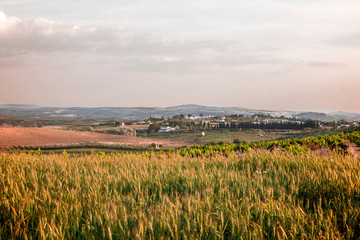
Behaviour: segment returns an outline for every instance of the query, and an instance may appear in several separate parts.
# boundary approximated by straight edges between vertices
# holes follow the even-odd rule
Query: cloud
[[[312,61],[314,62],[310,62],[309,65],[315,67],[321,67],[338,68],[342,68],[347,66],[346,64],[338,62],[334,62],[320,61]]]
[[[114,49],[117,53],[133,52],[134,53],[139,50],[139,44],[142,44],[142,51],[151,51],[152,47],[161,44],[161,41],[152,36],[140,32],[127,30],[122,28],[112,28],[89,26],[80,26],[60,23],[41,18],[33,20],[23,20],[10,16],[7,20],[0,23],[0,43],[3,49],[16,50],[19,54],[29,52],[90,52],[113,53]]]
[[[68,53],[92,56],[96,58],[102,56],[101,61],[108,61],[102,58],[106,56],[121,67],[148,71],[153,70],[160,70],[164,67],[168,70],[183,68],[220,66],[235,67],[258,64],[273,64],[286,61],[273,56],[272,52],[279,51],[269,46],[253,48],[245,48],[237,41],[224,40],[194,41],[186,41],[179,39],[171,39],[137,30],[128,29],[123,27],[114,27],[67,24],[57,22],[42,18],[31,20],[24,20],[14,17],[8,17],[6,21],[0,22],[0,59],[29,55],[64,54]],[[94,59],[89,62],[101,64],[98,59]]]
[[[266,66],[274,66],[280,72],[293,67],[305,64],[316,67],[343,67],[338,63],[327,61],[315,61],[311,59],[303,59],[295,58],[285,50],[289,46],[281,46],[271,41],[267,44],[263,42],[249,42],[248,37],[230,39],[226,38],[222,39],[215,38],[203,39],[186,39],[165,37],[161,35],[119,26],[85,25],[58,22],[43,18],[38,18],[31,20],[25,20],[15,17],[7,17],[4,21],[0,21],[0,61],[3,66],[15,67],[27,64],[44,64],[46,56],[55,66],[54,62],[71,58],[69,61],[79,61],[83,64],[102,65],[110,65],[116,69],[128,69],[134,71],[179,72],[202,71],[216,71],[220,68],[242,69],[251,66],[259,66],[262,70]]]
[[[90,55],[94,57],[101,56],[116,57],[120,63],[127,60],[130,64],[134,59],[143,60],[149,59],[159,62],[172,62],[184,59],[189,52],[184,52],[184,47],[182,43],[178,41],[174,41],[150,34],[134,30],[118,27],[81,26],[56,22],[41,18],[33,20],[24,20],[14,17],[10,17],[5,21],[0,21],[0,59],[3,61],[10,58],[31,55],[62,54],[66,53]]]

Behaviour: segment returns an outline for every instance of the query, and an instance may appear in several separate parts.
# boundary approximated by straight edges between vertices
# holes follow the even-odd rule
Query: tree
[[[192,116],[192,114],[188,114],[188,118],[191,118]]]
[[[158,123],[154,123],[150,125],[149,126],[148,131],[146,131],[150,134],[152,134],[156,132],[160,129],[160,125]]]

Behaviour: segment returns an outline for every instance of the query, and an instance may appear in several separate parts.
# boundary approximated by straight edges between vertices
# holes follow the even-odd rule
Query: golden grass
[[[0,155],[0,239],[18,238],[24,239],[203,239],[360,239],[360,162],[357,156],[332,154],[324,156],[311,153],[296,155],[280,152],[255,151],[251,154],[233,155],[228,157],[217,155],[210,157],[182,157],[178,153],[90,155],[84,156],[48,155],[33,156],[24,154]]]

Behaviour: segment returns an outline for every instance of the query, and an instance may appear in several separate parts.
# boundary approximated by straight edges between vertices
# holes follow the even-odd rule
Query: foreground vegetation
[[[0,239],[17,238],[25,239],[42,238],[65,239],[168,239],[219,239],[223,238],[238,239],[360,239],[360,162],[357,155],[332,152],[326,155],[310,152],[294,154],[290,152],[271,152],[267,150],[255,149],[248,153],[226,155],[219,151],[211,155],[192,156],[188,154],[182,156],[179,151],[163,153],[162,152],[97,154],[77,156],[70,156],[65,152],[59,155],[27,154],[23,153],[0,155]]]
[[[360,147],[360,131],[357,127],[335,135],[319,135],[315,137],[309,137],[301,139],[296,138],[294,139],[276,140],[247,143],[241,143],[235,144],[223,142],[219,145],[194,145],[190,148],[184,148],[179,151],[182,156],[190,155],[188,156],[210,156],[216,153],[222,153],[227,156],[235,153],[236,152],[250,152],[254,149],[264,149],[272,151],[276,149],[290,152],[296,154],[304,153],[321,149],[327,149],[337,153],[347,154],[351,144]]]

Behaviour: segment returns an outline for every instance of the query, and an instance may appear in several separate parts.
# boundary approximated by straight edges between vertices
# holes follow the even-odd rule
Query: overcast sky
[[[339,110],[360,112],[360,0],[230,0],[224,1],[206,0],[115,0],[100,1],[89,0],[0,0],[0,103],[33,104],[64,106],[169,106],[189,103],[220,106],[234,106],[258,109],[326,111]]]

